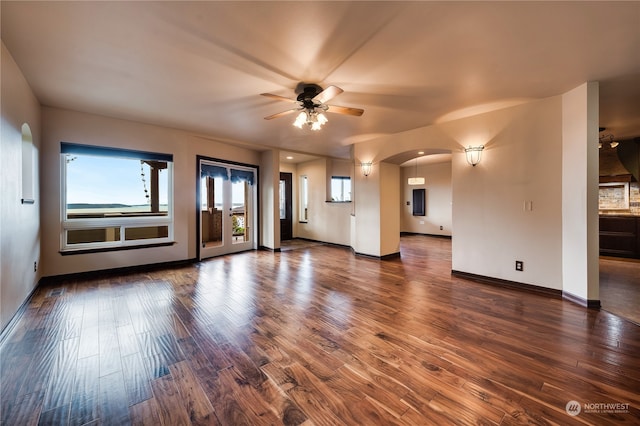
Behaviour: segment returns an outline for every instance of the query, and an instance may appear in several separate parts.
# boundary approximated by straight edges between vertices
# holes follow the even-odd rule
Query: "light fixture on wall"
[[[607,145],[611,148],[615,148],[620,144],[616,141],[614,141],[614,135],[612,134],[601,134],[599,137],[599,142],[598,146],[600,149]]]
[[[364,162],[366,163],[361,163],[361,169],[362,173],[365,177],[369,175],[371,172],[372,167],[372,163],[370,162]]]
[[[475,166],[480,162],[482,154],[483,149],[484,151],[484,147],[485,146],[482,145],[478,146],[469,146],[465,148],[466,158],[467,161],[470,165]]]
[[[414,177],[409,177],[408,180],[408,185],[424,185],[425,181],[425,177],[418,177],[418,157],[416,157],[415,166],[415,173]]]

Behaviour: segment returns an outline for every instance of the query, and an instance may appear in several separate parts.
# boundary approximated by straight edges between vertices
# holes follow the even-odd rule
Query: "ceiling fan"
[[[319,130],[328,120],[324,113],[328,112],[356,116],[361,116],[364,111],[362,109],[330,105],[326,103],[344,91],[340,88],[332,85],[323,90],[319,85],[306,83],[299,83],[296,89],[297,96],[296,100],[268,93],[262,93],[261,95],[277,100],[296,103],[297,107],[265,117],[266,121],[293,113],[300,112],[293,124],[298,128],[302,128],[305,124],[311,127],[312,130]]]

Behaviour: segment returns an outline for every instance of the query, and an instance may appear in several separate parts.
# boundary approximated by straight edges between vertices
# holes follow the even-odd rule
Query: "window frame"
[[[352,187],[351,176],[331,176],[331,181],[330,179],[331,184],[330,189],[331,187],[331,202],[336,203],[351,203],[352,190],[348,192],[350,198],[347,200],[344,199],[346,194],[344,186],[344,182],[347,181],[349,182],[349,189],[353,188]],[[335,195],[333,192],[333,188],[334,180],[341,182],[341,199],[335,199]]]
[[[173,156],[169,154],[164,154],[88,145],[81,145],[62,142],[60,153],[60,224],[60,252],[64,254],[72,254],[76,252],[85,252],[136,248],[165,245],[174,243],[174,195]],[[92,155],[127,160],[143,159],[135,156],[144,157],[148,160],[160,158],[167,163],[167,209],[166,214],[134,217],[75,218],[68,218],[67,201],[67,163],[66,158],[69,154],[68,150],[74,151],[74,155]],[[101,229],[102,228],[120,228],[120,238],[116,241],[104,241],[68,244],[68,231]],[[149,238],[126,240],[126,230],[132,228],[157,227],[168,226],[167,237]]]

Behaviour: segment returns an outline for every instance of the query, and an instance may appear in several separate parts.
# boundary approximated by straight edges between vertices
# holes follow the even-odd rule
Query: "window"
[[[61,194],[62,220],[61,251],[113,248],[171,242],[173,238],[172,197],[172,155],[63,143],[61,149],[62,188]]]
[[[351,202],[351,181],[350,177],[340,176],[332,176],[331,181],[331,201],[336,202]]]
[[[308,180],[307,176],[302,175],[304,176],[300,176],[300,196],[299,217],[300,222],[308,222]]]

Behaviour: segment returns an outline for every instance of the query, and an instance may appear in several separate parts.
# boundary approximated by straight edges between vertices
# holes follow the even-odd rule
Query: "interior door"
[[[200,259],[257,248],[257,218],[255,213],[257,202],[257,174],[255,168],[233,165],[200,159],[200,177],[199,192],[200,208],[199,239],[200,243],[199,252]]]
[[[291,240],[293,237],[293,233],[292,226],[293,228],[292,209],[292,173],[280,172],[279,202],[280,202],[280,241]]]

